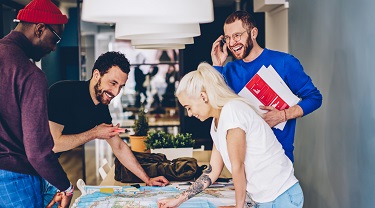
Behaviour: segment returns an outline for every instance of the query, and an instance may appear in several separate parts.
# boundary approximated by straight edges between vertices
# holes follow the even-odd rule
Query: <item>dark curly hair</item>
[[[95,69],[99,70],[101,76],[102,76],[107,73],[110,68],[114,66],[118,66],[124,73],[129,74],[130,70],[130,64],[127,58],[126,58],[124,54],[123,54],[119,52],[112,51],[101,54],[95,62],[92,72],[93,73]]]

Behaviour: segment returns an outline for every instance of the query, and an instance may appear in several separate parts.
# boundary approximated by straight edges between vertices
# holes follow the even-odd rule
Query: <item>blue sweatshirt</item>
[[[293,56],[286,53],[270,50],[265,48],[261,54],[254,60],[250,62],[245,62],[242,60],[236,60],[228,63],[223,67],[214,66],[224,77],[228,85],[237,93],[239,93],[249,81],[259,70],[263,65],[266,67],[272,66],[288,86],[295,95],[302,100],[297,104],[303,109],[304,115],[307,115],[320,107],[322,103],[322,95],[312,82],[311,78],[303,71],[303,68],[299,61]],[[294,148],[293,144],[294,142],[295,129],[296,125],[296,119],[292,119],[287,121],[286,125],[283,130],[272,128],[273,131],[285,150],[285,154],[294,162],[293,152]]]

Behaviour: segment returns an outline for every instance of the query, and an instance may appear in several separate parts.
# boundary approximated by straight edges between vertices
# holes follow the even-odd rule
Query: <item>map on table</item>
[[[86,194],[76,199],[72,206],[74,208],[115,208],[125,207],[128,208],[157,208],[157,200],[164,198],[173,198],[183,191],[174,186],[160,187],[141,186],[139,189],[129,186],[86,186],[84,187]],[[214,208],[218,206],[224,206],[235,205],[235,192],[229,188],[207,188],[206,190],[180,205],[181,208],[190,208],[194,207],[209,208]],[[108,193],[109,189],[112,193]]]

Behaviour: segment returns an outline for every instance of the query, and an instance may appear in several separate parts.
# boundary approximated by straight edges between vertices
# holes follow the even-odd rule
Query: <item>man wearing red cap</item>
[[[44,207],[48,204],[43,202],[46,180],[62,192],[57,193],[48,207],[52,206],[55,202],[60,202],[60,207],[68,207],[73,193],[73,188],[52,149],[54,145],[50,132],[48,122],[47,101],[48,85],[45,75],[30,59],[38,61],[44,56],[56,49],[56,45],[61,39],[60,37],[63,31],[63,24],[67,24],[67,17],[49,0],[33,0],[24,9],[20,10],[17,16],[18,26],[0,41],[0,96],[2,101],[0,107],[0,207]]]

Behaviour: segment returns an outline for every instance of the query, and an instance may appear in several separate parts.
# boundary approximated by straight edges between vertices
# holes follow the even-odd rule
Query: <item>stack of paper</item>
[[[248,99],[253,106],[255,110],[257,110],[260,115],[267,112],[258,107],[262,105],[267,106],[272,106],[279,110],[286,109],[297,104],[300,99],[292,93],[292,92],[286,84],[271,65],[267,69],[264,65],[252,78],[238,94],[243,97]],[[283,130],[286,123],[286,121],[275,126],[277,128]]]

